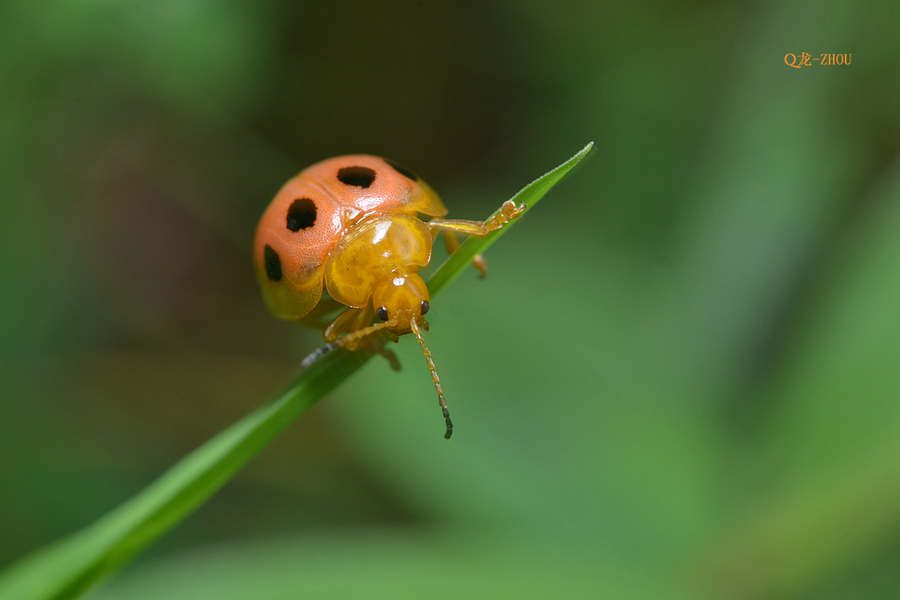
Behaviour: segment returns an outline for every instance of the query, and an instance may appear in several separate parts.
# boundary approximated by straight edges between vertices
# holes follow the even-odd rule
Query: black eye
[[[430,305],[428,301],[422,301],[420,307],[422,316],[423,315],[424,315],[429,311],[430,307]]]
[[[388,313],[387,309],[384,306],[380,307],[376,310],[376,316],[382,321],[387,321],[388,319]]]

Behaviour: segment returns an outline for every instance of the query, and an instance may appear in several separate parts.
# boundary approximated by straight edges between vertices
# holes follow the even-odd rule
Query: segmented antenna
[[[346,335],[315,350],[302,360],[301,367],[305,369],[310,366],[323,355],[339,347],[347,348],[354,351],[356,346],[350,343],[367,336],[385,327],[388,323],[377,323],[365,328],[354,331]]]
[[[353,331],[336,340],[333,343],[341,347],[347,348],[349,350],[356,350],[359,346],[353,342],[364,338],[381,329],[385,328],[389,324],[386,322],[380,322],[361,329]]]
[[[422,349],[423,355],[425,356],[428,367],[431,373],[433,382],[438,396],[440,405],[445,419],[446,427],[445,439],[450,439],[453,432],[453,426],[445,400],[443,391],[438,374],[437,374],[435,365],[431,357],[431,353],[427,347],[424,340],[419,326],[414,319],[410,319],[410,324],[411,330],[415,335]]]
[[[334,349],[338,347],[338,344],[332,342],[327,344],[324,346],[316,349],[304,358],[301,363],[301,368],[305,369],[309,368],[312,364],[324,355]]]

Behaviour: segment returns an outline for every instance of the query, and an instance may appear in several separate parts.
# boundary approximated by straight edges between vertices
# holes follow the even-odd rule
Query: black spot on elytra
[[[376,177],[375,171],[367,167],[359,166],[352,166],[339,169],[338,174],[338,179],[345,184],[364,188],[368,188],[374,181]]]
[[[416,181],[419,179],[417,175],[409,169],[398,163],[389,159],[384,159],[386,163],[399,173],[404,176],[411,180]]]
[[[309,198],[302,198],[294,200],[288,209],[286,223],[289,230],[296,232],[302,229],[306,229],[313,226],[316,220],[317,210],[315,202]]]
[[[277,282],[281,280],[283,275],[280,258],[276,251],[270,246],[266,244],[264,251],[264,261],[267,275],[271,281]]]

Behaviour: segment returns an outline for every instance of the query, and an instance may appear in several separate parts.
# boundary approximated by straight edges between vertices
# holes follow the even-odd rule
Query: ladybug
[[[304,367],[329,350],[340,346],[350,351],[367,348],[385,355],[396,369],[400,367],[394,355],[382,347],[381,340],[385,333],[395,341],[403,334],[415,334],[428,364],[445,419],[447,440],[452,436],[453,427],[436,370],[420,330],[429,328],[424,316],[429,310],[429,291],[417,270],[430,262],[435,236],[443,230],[448,252],[452,253],[459,245],[457,234],[484,235],[505,225],[524,211],[526,207],[507,200],[499,213],[483,222],[441,219],[449,211],[431,187],[406,167],[387,159],[369,155],[350,155],[328,159],[304,169],[281,188],[263,215],[256,230],[253,251],[257,276],[266,304],[275,317],[296,322],[309,315],[321,301],[324,288],[333,300],[347,307],[323,330],[327,345],[304,360]],[[472,263],[484,276],[487,266],[479,255]]]

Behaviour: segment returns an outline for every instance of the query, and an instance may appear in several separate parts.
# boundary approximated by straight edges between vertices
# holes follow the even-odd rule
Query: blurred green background
[[[208,598],[829,598],[900,596],[900,129],[900,4],[882,3],[553,2],[248,2],[64,0],[50,6],[11,0],[0,5],[0,370],[0,566],[88,524],[136,493],[187,452],[269,399],[297,375],[301,358],[321,342],[318,334],[269,317],[256,288],[249,248],[257,219],[281,184],[303,167],[336,154],[363,152],[388,156],[413,168],[441,194],[455,218],[484,218],[517,190],[594,139],[597,148],[584,165],[490,250],[487,281],[468,272],[433,301],[429,339],[457,429],[447,443],[428,374],[414,340],[400,341],[401,374],[377,359],[304,416],[210,502],[92,598]],[[784,55],[851,54],[851,65],[790,68]]]

